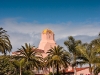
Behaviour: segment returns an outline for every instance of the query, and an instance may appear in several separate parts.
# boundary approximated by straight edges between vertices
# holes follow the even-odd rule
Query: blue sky
[[[67,39],[67,37],[71,35],[75,37],[76,39],[80,39],[84,42],[89,42],[93,39],[97,37],[97,36],[100,31],[100,0],[0,0],[0,27],[2,27],[6,30],[7,30],[9,35],[10,35],[11,42],[13,46],[13,51],[14,51],[18,48],[20,48],[25,42],[33,44],[37,46],[38,46],[40,39],[40,34],[44,28],[49,28],[54,31],[55,35],[55,39],[57,43],[63,46],[63,42]]]
[[[100,21],[100,0],[1,0],[0,3],[0,19],[9,18],[15,18],[19,17],[24,19],[21,19],[26,22],[38,21],[36,22],[40,23],[60,23],[64,22],[65,23],[70,21],[73,22],[83,22],[88,20],[91,21]]]

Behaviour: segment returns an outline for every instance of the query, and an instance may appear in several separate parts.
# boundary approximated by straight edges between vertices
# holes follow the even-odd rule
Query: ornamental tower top
[[[43,57],[47,56],[46,55],[46,52],[52,47],[56,46],[56,44],[54,38],[54,32],[52,30],[48,29],[44,29],[41,34],[41,40],[39,44],[39,47],[37,48],[44,50],[45,54],[44,52]]]

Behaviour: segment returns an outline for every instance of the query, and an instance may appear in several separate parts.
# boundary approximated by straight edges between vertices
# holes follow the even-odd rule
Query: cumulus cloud
[[[0,21],[0,26],[4,28],[6,31],[7,29],[9,36],[10,34],[10,39],[13,47],[13,51],[17,50],[15,49],[22,47],[20,46],[25,44],[23,43],[29,43],[38,47],[39,42],[41,38],[41,32],[46,28],[48,28],[52,30],[55,34],[55,39],[57,43],[57,44],[62,45],[63,45],[63,43],[67,38],[69,36],[75,36],[76,39],[78,39],[89,42],[90,41],[96,37],[97,37],[97,36],[100,31],[100,22],[86,23],[87,22],[83,23],[74,23],[70,22],[66,23],[54,24],[41,24],[34,22],[36,23],[32,22],[22,22],[15,19],[5,19]]]

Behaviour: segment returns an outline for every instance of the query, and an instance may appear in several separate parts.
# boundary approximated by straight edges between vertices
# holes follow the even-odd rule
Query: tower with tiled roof
[[[43,57],[47,56],[46,55],[46,52],[52,47],[56,46],[56,43],[54,39],[54,34],[52,30],[48,29],[44,29],[41,34],[41,40],[39,44],[39,47],[37,48],[44,50],[45,54],[44,52]]]

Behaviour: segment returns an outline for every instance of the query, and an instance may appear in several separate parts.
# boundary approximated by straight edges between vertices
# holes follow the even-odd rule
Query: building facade
[[[57,45],[55,41],[55,35],[53,31],[49,29],[44,29],[41,34],[41,38],[37,51],[41,52],[43,56],[44,59],[47,55],[46,52],[52,47],[57,46]],[[83,68],[76,68],[77,75],[90,75],[89,68],[87,67]],[[64,71],[65,75],[74,75],[74,69],[70,66],[66,69],[64,69]],[[20,53],[20,51],[16,51],[11,53],[13,54],[11,55],[19,55]],[[45,73],[43,71],[43,70],[38,73],[42,74]],[[47,72],[46,70],[45,74]],[[100,75],[99,73],[98,75]],[[52,69],[52,68],[51,67],[51,69]]]
[[[52,30],[48,29],[44,29],[41,34],[41,39],[39,45],[37,49],[37,51],[41,52],[43,56],[43,58],[47,56],[46,52],[52,47],[57,46],[54,38],[55,36],[54,32]],[[12,52],[12,55],[20,55],[20,51],[14,51],[16,52]]]

